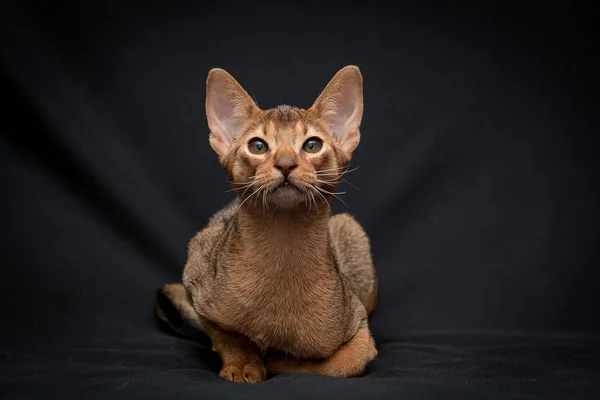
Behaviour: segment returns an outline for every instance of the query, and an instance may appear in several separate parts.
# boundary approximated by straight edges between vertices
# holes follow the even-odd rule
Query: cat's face
[[[284,106],[262,112],[244,133],[234,143],[223,161],[233,185],[244,198],[254,197],[247,202],[267,206],[273,203],[284,208],[292,208],[302,203],[310,205],[320,204],[322,199],[335,190],[340,177],[349,159],[332,139],[324,128],[320,127],[316,118],[306,111]]]
[[[357,67],[345,67],[335,76],[311,108],[306,110],[286,106],[282,106],[269,110],[260,110],[238,83],[225,71],[216,69],[210,72],[207,83],[207,115],[211,131],[210,142],[227,172],[234,188],[246,206],[267,208],[273,205],[287,209],[303,206],[316,209],[328,200],[338,184],[351,156],[359,141],[359,126],[362,113],[362,78]]]

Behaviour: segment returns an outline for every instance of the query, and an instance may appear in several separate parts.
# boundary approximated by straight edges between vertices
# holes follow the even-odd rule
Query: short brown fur
[[[202,330],[211,338],[214,350],[222,357],[223,366],[219,376],[232,381],[259,382],[265,379],[267,370],[272,374],[295,372],[348,377],[362,374],[366,366],[377,354],[374,341],[369,332],[367,318],[377,306],[378,287],[368,238],[359,224],[348,214],[330,215],[329,202],[359,140],[358,127],[362,113],[362,78],[357,67],[346,67],[337,74],[311,108],[306,110],[285,106],[263,111],[259,109],[235,80],[223,70],[212,70],[207,81],[207,113],[211,130],[210,141],[236,190],[239,200],[214,215],[206,227],[191,240],[188,247],[188,258],[183,274],[183,284],[169,284],[162,287],[159,293],[170,300],[183,322]],[[314,154],[302,150],[311,136],[322,141],[322,150]],[[259,138],[269,150],[256,155],[247,149],[253,145],[252,138]],[[294,170],[287,176],[278,170],[278,162],[285,160],[294,160]],[[263,359],[270,349],[293,356],[268,358],[266,368]],[[157,315],[178,330],[161,307],[157,302]]]

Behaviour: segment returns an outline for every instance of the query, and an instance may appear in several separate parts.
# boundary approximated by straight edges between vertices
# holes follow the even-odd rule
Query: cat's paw
[[[257,383],[266,380],[266,375],[267,371],[262,360],[256,361],[232,363],[224,364],[218,376],[233,382],[238,382]]]

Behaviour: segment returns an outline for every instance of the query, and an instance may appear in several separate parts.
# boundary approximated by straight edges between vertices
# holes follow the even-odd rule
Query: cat
[[[341,377],[361,376],[369,362],[378,354],[368,326],[368,318],[377,306],[378,283],[372,259],[368,237],[355,219],[347,214],[331,215],[329,203],[360,140],[359,127],[363,112],[362,76],[357,66],[346,66],[334,76],[310,109],[301,109],[284,105],[262,111],[235,79],[223,69],[212,69],[207,78],[206,108],[211,144],[239,199],[214,215],[206,227],[190,240],[182,283],[164,285],[159,289],[156,306],[158,316],[173,329],[185,335],[193,328],[206,333],[223,363],[219,376],[231,381],[256,383],[267,379],[267,374],[310,373]]]

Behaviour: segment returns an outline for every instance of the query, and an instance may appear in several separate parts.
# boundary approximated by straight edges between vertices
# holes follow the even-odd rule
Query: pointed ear
[[[362,76],[358,67],[354,66],[346,66],[339,71],[332,79],[310,109],[317,114],[318,118],[329,128],[335,140],[349,157],[359,143],[360,135],[359,128],[362,116],[363,108],[363,99]]]
[[[231,147],[231,145],[243,132],[245,124],[251,120],[260,111],[254,102],[247,93],[235,79],[223,69],[214,68],[209,72],[206,85],[206,109],[208,124],[211,132],[210,137],[210,142],[211,146],[219,156],[220,162],[224,159]]]

